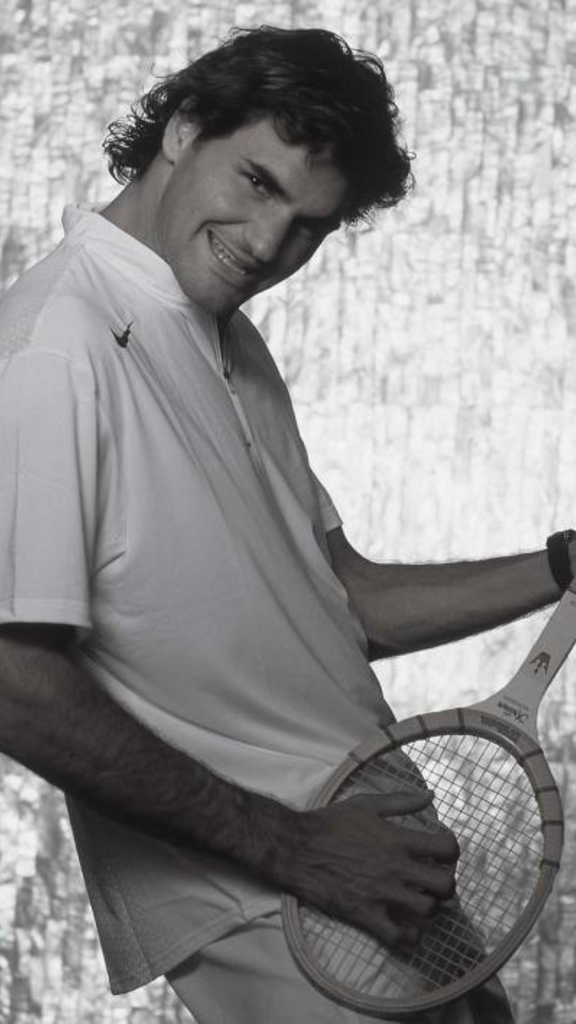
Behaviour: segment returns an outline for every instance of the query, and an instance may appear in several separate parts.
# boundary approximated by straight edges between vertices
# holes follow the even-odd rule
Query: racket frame
[[[322,994],[351,1009],[369,1016],[400,1019],[431,1010],[457,999],[489,980],[513,954],[531,930],[552,888],[559,867],[563,841],[563,819],[560,795],[538,742],[536,719],[542,697],[576,641],[576,593],[569,587],[521,666],[506,686],[487,699],[470,706],[418,715],[383,727],[352,750],[326,781],[309,806],[310,810],[330,804],[350,775],[372,758],[394,751],[405,744],[445,734],[474,735],[499,744],[513,756],[530,781],[540,811],[543,848],[537,884],[512,930],[493,952],[463,976],[441,988],[410,999],[389,999],[362,994],[336,981],[308,953],[299,918],[299,899],[288,893],[282,894],[282,913],[286,940],[298,968]]]
[[[538,745],[529,734],[474,706],[416,716],[383,728],[379,734],[366,740],[353,750],[328,779],[309,808],[323,807],[332,802],[342,785],[357,768],[377,756],[391,752],[404,744],[441,735],[476,735],[494,742],[496,729],[499,744],[510,752],[526,773],[538,803],[542,821],[543,850],[538,881],[528,902],[512,930],[503,942],[477,966],[450,984],[415,998],[390,1000],[359,993],[339,983],[308,955],[306,942],[300,924],[298,898],[286,893],[282,894],[282,912],[286,939],[296,964],[308,979],[319,991],[351,1009],[369,1016],[401,1019],[419,1012],[426,1012],[459,998],[490,979],[512,955],[530,932],[552,888],[559,866],[563,840],[563,824],[561,800],[551,772]]]

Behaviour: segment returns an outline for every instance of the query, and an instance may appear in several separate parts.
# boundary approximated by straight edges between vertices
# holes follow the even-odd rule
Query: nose
[[[245,245],[254,258],[261,263],[270,263],[278,256],[288,233],[289,225],[285,216],[263,215],[253,221],[246,227],[245,236]]]

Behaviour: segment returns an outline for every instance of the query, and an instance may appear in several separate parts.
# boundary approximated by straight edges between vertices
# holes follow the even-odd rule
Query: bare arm
[[[417,565],[372,563],[353,549],[340,528],[327,534],[334,570],[345,587],[370,641],[371,658],[394,656],[451,642],[512,621],[559,599],[560,592],[550,572],[546,551],[476,561]]]
[[[267,881],[306,899],[346,920],[365,926],[392,944],[414,938],[414,930],[452,891],[457,847],[451,835],[420,838],[413,831],[386,823],[385,816],[414,810],[428,802],[425,797],[374,797],[313,812],[298,812],[271,798],[241,788],[221,778],[200,763],[165,743],[116,704],[89,675],[79,670],[65,652],[67,635],[61,628],[22,626],[0,627],[0,749],[52,783],[109,816],[168,841],[210,851],[233,860]]]
[[[62,790],[79,798],[110,817],[136,825],[146,832],[175,843],[206,848],[242,863],[269,878],[275,875],[277,851],[274,836],[287,826],[293,812],[276,801],[233,785],[170,745],[130,715],[66,655],[65,635],[56,627],[21,626],[0,627],[0,749]]]

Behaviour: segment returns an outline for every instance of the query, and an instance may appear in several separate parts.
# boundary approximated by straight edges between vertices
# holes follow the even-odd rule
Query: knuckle
[[[374,930],[385,944],[392,947],[400,947],[403,943],[403,938],[405,930],[398,925],[394,923],[385,915],[380,917],[375,925]]]
[[[460,848],[457,840],[454,834],[448,831],[443,831],[437,835],[437,842],[436,847],[438,856],[443,857],[448,860],[456,861],[460,855]]]
[[[422,894],[416,903],[414,909],[423,917],[430,917],[435,913],[437,906],[437,900],[431,896]]]
[[[438,878],[437,890],[438,894],[441,898],[448,898],[455,894],[456,882],[454,871],[446,870],[439,873]]]
[[[453,832],[446,832],[446,838],[449,844],[449,848],[452,852],[456,859],[460,854],[460,847],[456,837]]]

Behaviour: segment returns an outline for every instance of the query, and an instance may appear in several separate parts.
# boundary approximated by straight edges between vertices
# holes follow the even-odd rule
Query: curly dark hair
[[[240,127],[266,117],[271,118],[280,137],[289,144],[306,144],[312,156],[328,146],[335,164],[350,184],[343,219],[349,225],[365,219],[374,208],[387,208],[399,202],[414,184],[410,164],[413,157],[399,141],[399,112],[381,62],[376,55],[353,49],[340,36],[323,29],[282,29],[265,25],[255,29],[234,29],[224,43],[187,65],[183,70],[164,77],[131,108],[131,114],[110,124],[103,144],[111,175],[122,185],[141,178],[161,148],[164,129],[177,109],[201,126],[199,141],[230,135]]]

